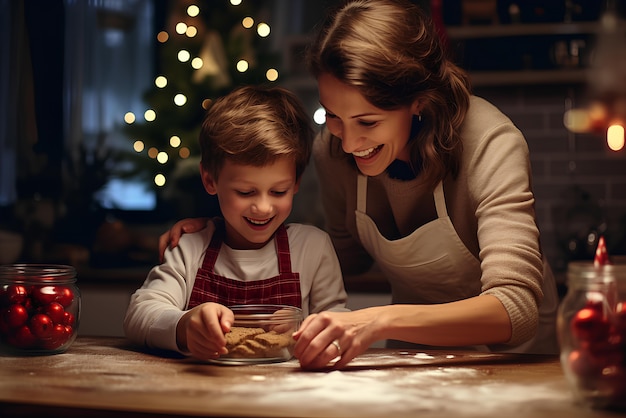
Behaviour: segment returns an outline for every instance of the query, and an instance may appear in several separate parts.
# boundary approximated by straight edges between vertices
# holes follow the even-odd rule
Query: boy
[[[133,342],[155,348],[171,350],[203,359],[211,359],[227,353],[225,334],[230,330],[234,317],[228,306],[239,304],[266,303],[301,307],[304,316],[326,310],[345,310],[346,298],[339,263],[329,236],[314,226],[284,223],[291,212],[293,198],[311,154],[313,132],[307,114],[296,97],[285,89],[247,86],[238,88],[214,102],[205,117],[199,138],[202,152],[200,170],[205,191],[218,197],[222,217],[211,219],[202,231],[184,235],[176,248],[166,251],[163,263],[152,269],[142,287],[132,295],[124,323],[125,334]]]

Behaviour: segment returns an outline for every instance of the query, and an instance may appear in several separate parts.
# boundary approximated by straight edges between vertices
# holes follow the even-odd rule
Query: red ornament
[[[580,341],[589,342],[595,342],[606,341],[609,335],[611,325],[608,318],[604,313],[602,303],[590,303],[575,314],[570,323],[572,335]]]
[[[54,286],[34,286],[31,292],[31,296],[34,302],[39,306],[45,306],[56,300],[57,295],[56,290]]]
[[[34,314],[30,321],[30,328],[32,333],[38,338],[42,339],[46,339],[51,337],[54,325],[50,317],[44,314]]]
[[[33,347],[37,342],[36,336],[32,334],[31,329],[26,325],[24,325],[19,328],[12,334],[8,337],[8,342],[15,347],[23,349],[28,349]]]
[[[55,300],[60,303],[63,307],[67,308],[72,302],[74,298],[74,296],[73,292],[70,288],[66,287],[58,287],[54,290],[56,290],[56,295],[57,295]]]
[[[0,291],[0,301],[3,305],[8,306],[14,304],[23,303],[27,298],[28,294],[25,286],[21,285],[10,285]]]
[[[55,324],[63,324],[65,311],[63,305],[57,302],[52,302],[45,307],[42,313],[47,314]]]
[[[27,310],[23,305],[19,304],[14,304],[7,309],[4,314],[4,320],[9,328],[15,328],[19,327],[23,325],[27,322],[29,316]]]

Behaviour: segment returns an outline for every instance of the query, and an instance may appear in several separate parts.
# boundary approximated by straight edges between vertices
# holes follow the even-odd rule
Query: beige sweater
[[[481,282],[481,293],[494,295],[502,302],[509,314],[512,324],[512,337],[508,344],[517,346],[534,336],[539,321],[538,306],[543,297],[542,287],[544,270],[539,242],[539,232],[535,221],[534,198],[531,188],[531,172],[527,145],[522,134],[507,117],[487,101],[472,96],[469,110],[462,128],[464,149],[459,176],[455,179],[448,178],[443,182],[448,213],[459,236],[471,253],[480,260],[482,273],[476,280]],[[373,262],[360,243],[355,222],[357,182],[357,169],[344,158],[333,157],[328,153],[330,136],[325,129],[314,143],[314,158],[320,182],[322,201],[325,210],[326,226],[335,246],[344,274],[358,274],[370,268]],[[436,218],[432,190],[416,193],[416,183],[421,182],[420,177],[406,181],[393,179],[384,173],[378,176],[369,178],[367,212],[387,239],[395,239],[408,235],[423,224]]]

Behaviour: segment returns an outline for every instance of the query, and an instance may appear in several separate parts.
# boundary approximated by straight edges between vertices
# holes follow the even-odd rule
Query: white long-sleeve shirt
[[[194,284],[198,268],[202,265],[205,253],[215,229],[213,223],[209,222],[207,228],[196,233],[183,234],[176,248],[166,250],[163,264],[154,267],[149,273],[143,285],[132,296],[124,322],[124,330],[127,338],[134,343],[150,347],[181,352],[176,343],[176,325],[185,312]],[[338,259],[328,234],[314,226],[299,224],[287,224],[287,231],[291,255],[292,271],[299,273],[302,298],[302,310],[305,317],[310,313],[317,313],[325,310],[346,311],[346,295]],[[249,281],[264,279],[278,275],[278,262],[274,240],[258,250],[234,250],[223,243],[215,265],[215,273],[228,278]]]

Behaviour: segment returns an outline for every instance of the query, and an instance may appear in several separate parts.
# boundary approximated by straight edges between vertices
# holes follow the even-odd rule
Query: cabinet
[[[474,86],[516,85],[533,84],[571,84],[584,83],[589,76],[593,50],[596,37],[600,30],[600,24],[596,22],[553,23],[523,23],[480,25],[447,26],[446,30],[452,52],[456,62],[469,71]]]

